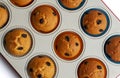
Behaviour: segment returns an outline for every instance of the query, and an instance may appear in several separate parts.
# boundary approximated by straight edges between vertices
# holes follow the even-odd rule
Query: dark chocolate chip
[[[50,62],[46,62],[47,67],[48,66],[51,66],[51,63]]]
[[[86,25],[85,24],[84,29],[88,29],[88,26]]]
[[[27,34],[22,34],[21,36],[24,38],[28,37],[27,36]]]
[[[97,69],[101,69],[103,68],[99,65],[97,65]]]
[[[86,65],[89,63],[86,61],[83,63]]]
[[[43,75],[39,74],[38,73],[37,78],[42,78],[42,76]]]
[[[19,47],[16,49],[20,50],[23,50],[23,47]]]
[[[53,14],[55,17],[57,15],[54,11]]]
[[[120,41],[119,42],[120,44]]]
[[[31,72],[33,72],[33,69],[31,68],[28,70]]]
[[[78,46],[80,45],[76,42],[75,45]]]
[[[102,21],[101,20],[97,20],[96,22],[98,25],[102,23]]]
[[[65,36],[65,40],[69,42],[70,40],[69,36]]]
[[[101,32],[103,32],[103,29],[98,30]]]
[[[102,13],[98,13],[98,15],[102,15]]]
[[[70,54],[69,53],[65,53],[65,56],[70,56]]]
[[[107,44],[109,45],[111,42],[112,41],[108,41]]]
[[[39,20],[40,24],[43,24],[44,23],[44,19],[42,18]]]

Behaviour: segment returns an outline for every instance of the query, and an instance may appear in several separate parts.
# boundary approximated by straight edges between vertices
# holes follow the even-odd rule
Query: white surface
[[[8,63],[4,62],[4,61],[0,56],[0,78],[19,78],[7,64]],[[120,20],[120,8],[118,7],[120,2],[120,0],[103,0],[107,5],[114,13]],[[119,78],[120,78],[120,77],[116,77]]]
[[[120,0],[103,0],[107,5],[113,12],[120,20],[120,8],[117,6],[120,6],[119,2],[120,4]]]
[[[20,78],[18,76],[14,71],[3,58],[0,56],[0,78]]]

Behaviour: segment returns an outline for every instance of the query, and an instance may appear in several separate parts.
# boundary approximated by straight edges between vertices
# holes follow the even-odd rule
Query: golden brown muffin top
[[[81,19],[82,23],[82,26],[85,31],[86,32],[92,35],[100,35],[101,34],[106,30],[108,22],[106,17],[105,14],[104,15],[101,11],[97,10],[91,10],[84,15],[82,21]]]
[[[60,0],[62,4],[63,5],[68,8],[78,8],[76,7],[80,6],[80,4],[81,4],[83,0]]]
[[[77,33],[70,31],[65,31],[67,32],[60,33],[56,38],[54,44],[54,49],[56,54],[61,58],[67,60],[73,60],[77,58],[79,55],[80,57],[81,52],[82,54],[83,48],[83,42],[81,38]]]
[[[78,78],[106,78],[107,76],[107,70],[105,64],[100,60],[96,58],[88,58],[84,60],[80,63],[80,64],[78,68],[78,73],[77,71],[78,75]]]
[[[22,29],[14,29],[10,31],[5,35],[4,40],[4,46],[7,52],[14,56],[18,56],[19,57],[27,54],[31,48],[32,44],[32,37],[31,36],[26,30]]]
[[[54,78],[54,77],[56,73],[56,66],[54,62],[50,57],[46,56],[37,56],[33,58],[32,58],[29,63],[27,68],[29,76],[31,77],[29,78]]]
[[[3,6],[0,6],[0,28],[4,27],[4,26],[7,22],[9,17],[9,13],[7,9]]]
[[[116,62],[120,62],[120,36],[113,36],[115,37],[111,37],[106,43],[105,46],[106,54],[108,54],[111,60],[115,61]]]
[[[10,0],[13,4],[20,7],[24,7],[32,3],[34,0]]]
[[[49,33],[53,31],[58,27],[60,20],[60,16],[57,10],[53,7],[49,5],[43,5],[39,6],[33,10],[32,14],[31,15],[31,21],[33,28],[37,30],[38,32],[45,33]]]

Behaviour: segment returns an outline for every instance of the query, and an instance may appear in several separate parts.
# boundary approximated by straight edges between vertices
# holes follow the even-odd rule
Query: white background
[[[19,78],[17,74],[15,74],[15,73],[12,69],[8,64],[9,63],[6,63],[4,59],[0,56],[0,78]],[[119,2],[120,4],[120,0],[103,0],[106,4],[119,19],[120,19],[120,7],[119,9],[120,5]],[[120,78],[120,77],[116,77],[119,78]]]

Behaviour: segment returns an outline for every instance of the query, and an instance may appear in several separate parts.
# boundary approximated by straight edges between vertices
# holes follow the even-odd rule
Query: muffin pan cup
[[[11,9],[6,2],[2,1],[0,1],[0,6],[4,8],[8,11],[8,18],[6,22],[0,29],[1,31],[5,29],[9,24],[11,22],[12,12],[11,14]]]
[[[94,55],[89,55],[91,56],[87,56],[81,59],[78,64],[76,68],[76,78],[80,78],[78,76],[78,69],[81,63],[87,59],[95,59],[101,61],[104,65],[106,69],[106,78],[109,78],[109,68],[107,64],[103,59],[99,57]]]
[[[80,21],[79,21],[80,23],[79,24],[80,24],[80,29],[82,29],[82,30],[85,34],[89,36],[94,37],[94,38],[96,37],[97,38],[98,37],[104,36],[105,34],[107,34],[108,31],[108,32],[111,26],[111,19],[109,13],[104,8],[101,8],[101,7],[91,7],[85,11],[85,10],[81,17],[80,17],[80,19],[79,19]],[[84,28],[84,26],[83,26],[83,19],[85,15],[87,15],[87,13],[89,14],[90,11],[98,11],[101,12],[102,14],[105,15],[106,21],[108,21],[106,22],[106,27],[105,30],[101,33],[100,34],[92,34],[90,32],[87,32],[87,29]],[[98,18],[99,20],[101,20],[102,23],[102,20]],[[97,20],[97,19],[96,19]],[[95,22],[95,21],[94,22]],[[94,24],[95,24],[95,23]]]
[[[45,36],[50,35],[56,32],[57,30],[58,32],[59,27],[60,29],[62,17],[61,12],[58,7],[54,4],[50,2],[48,4],[47,0],[46,2],[40,2],[42,3],[39,2],[33,6],[34,7],[30,10],[28,19],[29,25],[33,31],[39,35],[47,35]],[[58,12],[59,16],[57,17],[59,17],[58,21],[59,19],[58,24],[53,30],[48,32],[44,32],[36,30],[34,26],[31,21],[31,17],[32,13],[37,7],[44,6],[45,5],[49,7],[52,7],[54,9]]]
[[[11,58],[16,59],[24,58],[30,54],[34,48],[34,40],[35,42],[34,37],[31,31],[26,27],[17,26],[13,26],[13,27],[7,30],[3,35],[1,44],[2,46],[2,48],[6,54],[7,55]],[[13,55],[9,52],[8,51],[5,47],[5,45],[4,41],[5,37],[10,31],[15,30],[17,29],[21,29],[26,31],[29,35],[31,39],[31,45],[29,49],[24,55],[20,56],[15,56]]]
[[[33,58],[41,56],[40,57],[44,56],[42,57],[46,56],[51,59],[54,63],[55,64],[55,68],[56,70],[55,71],[54,78],[57,78],[59,71],[58,63],[57,62],[53,56],[51,54],[42,52],[39,52],[33,55],[28,59],[26,64],[25,69],[26,78],[27,78],[31,77],[28,75],[28,71],[26,71],[29,63]]]
[[[58,3],[60,7],[64,9],[65,10],[72,11],[70,12],[75,12],[75,11],[83,8],[87,2],[87,0],[83,0],[80,5],[74,8],[70,8],[62,4],[61,0],[57,0]]]
[[[119,32],[115,33],[117,32],[111,34],[104,40],[103,47],[103,54],[107,61],[111,63],[112,64],[119,65],[120,63],[120,61],[116,61],[110,57],[107,53],[106,47],[108,44],[109,40],[110,40],[116,37],[120,37],[120,36]],[[115,46],[114,44],[113,46]],[[119,45],[119,42],[118,43]],[[109,42],[109,44],[110,44],[110,43]],[[118,45],[118,47],[119,47],[119,46]]]
[[[53,51],[53,53],[56,57],[57,58],[64,62],[66,62],[70,63],[71,61],[71,63],[75,61],[80,59],[80,56],[81,58],[84,53],[84,51],[86,47],[85,41],[82,36],[79,32],[73,29],[65,29],[61,31],[56,34],[52,42],[52,47],[51,47]],[[68,32],[73,33],[78,36],[79,36],[80,40],[81,40],[83,45],[82,45],[81,49],[82,48],[80,51],[79,57],[78,55],[77,57],[73,59],[68,59],[70,60],[66,59],[65,59],[59,56],[58,55],[55,51],[55,41],[58,36],[63,33],[67,33],[65,32],[70,33]]]
[[[27,65],[28,63],[31,59],[32,58],[37,55],[47,55],[51,57],[55,61],[58,71],[57,69],[56,76],[53,78],[77,78],[76,74],[78,74],[76,72],[78,64],[80,64],[81,60],[87,57],[92,58],[97,57],[104,62],[107,67],[108,72],[107,70],[108,75],[107,78],[116,78],[120,73],[120,64],[113,63],[108,60],[104,54],[104,48],[103,46],[106,39],[111,34],[117,32],[119,35],[120,27],[120,22],[110,10],[104,3],[102,0],[93,0],[93,2],[90,1],[92,0],[86,0],[85,4],[79,9],[70,11],[66,9],[66,10],[59,4],[58,0],[35,0],[30,6],[24,7],[19,7],[11,5],[10,1],[8,0],[1,0],[0,2],[1,4],[1,2],[7,6],[9,11],[10,11],[10,16],[9,21],[6,25],[6,26],[1,29],[0,30],[0,48],[0,54],[6,59],[22,78],[29,78],[28,74],[27,73]],[[54,52],[53,44],[55,39],[57,35],[66,30],[69,31],[73,30],[74,31],[79,34],[80,34],[80,37],[82,37],[84,46],[82,54],[77,59],[70,61],[60,59]],[[37,32],[37,31],[32,28],[30,20],[30,15],[34,8],[35,8],[40,5],[44,5],[45,4],[51,5],[57,9],[60,14],[60,23],[58,28],[52,32],[47,34]],[[5,51],[3,44],[3,39],[5,35],[9,30],[13,29],[16,28],[21,28],[25,29],[30,33],[33,38],[33,44],[31,49],[29,53],[26,55],[22,57],[15,57]],[[87,9],[91,9],[94,8],[99,8],[103,10],[107,13],[110,20],[110,23],[108,31],[103,35],[99,37],[93,37],[88,35],[80,28],[81,26],[80,22],[83,14]]]
[[[20,5],[15,4],[9,0],[8,0],[9,4],[15,8],[22,9],[26,9],[32,6],[33,4],[34,6],[34,3],[38,0],[34,0],[28,4],[23,6],[18,6]]]

